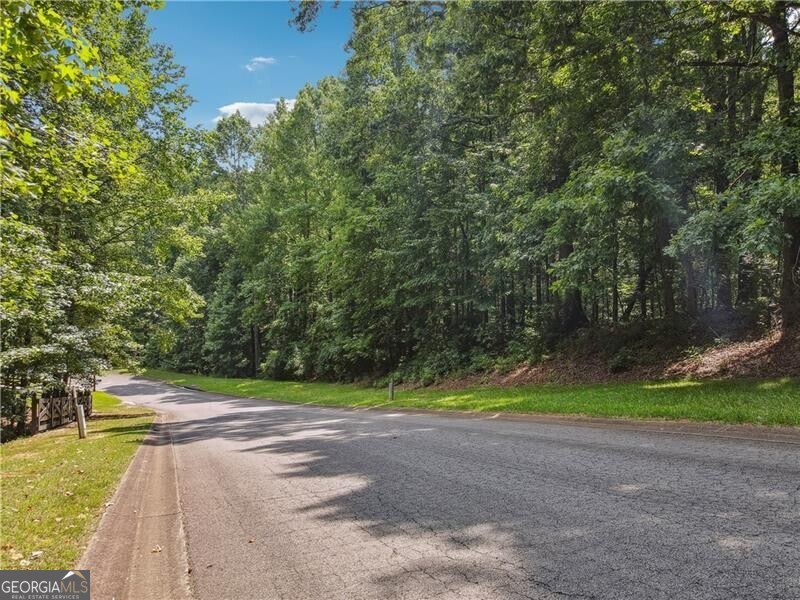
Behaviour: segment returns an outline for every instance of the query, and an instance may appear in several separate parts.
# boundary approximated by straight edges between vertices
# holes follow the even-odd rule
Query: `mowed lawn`
[[[599,417],[623,417],[641,419],[679,419],[774,425],[800,425],[800,380],[793,378],[761,380],[727,380],[614,383],[587,385],[536,385],[507,388],[482,386],[453,391],[426,388],[396,390],[394,401],[389,402],[387,390],[344,384],[288,382],[253,379],[218,378],[149,369],[144,376],[173,383],[231,395],[334,406],[411,408],[489,412],[576,414]]]
[[[149,410],[122,404],[116,397],[100,392],[94,392],[94,414],[100,413],[109,418],[92,418],[87,423],[88,437],[79,441],[77,427],[73,424],[34,436],[11,441],[1,446],[0,491],[2,498],[0,513],[0,529],[2,533],[2,548],[0,552],[0,569],[68,569],[74,567],[97,522],[138,447],[149,430],[154,414]]]

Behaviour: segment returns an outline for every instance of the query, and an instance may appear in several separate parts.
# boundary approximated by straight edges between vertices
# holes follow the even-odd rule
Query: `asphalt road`
[[[800,598],[800,445],[557,424],[289,405],[219,396],[113,375],[100,386],[129,401],[162,411],[168,420],[148,443],[172,446],[186,542],[191,593],[198,599],[369,598],[480,598],[780,599]]]

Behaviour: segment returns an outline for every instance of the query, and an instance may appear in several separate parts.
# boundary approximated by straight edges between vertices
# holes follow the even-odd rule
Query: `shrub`
[[[610,373],[619,373],[629,371],[636,363],[634,355],[629,349],[622,349],[613,356],[608,365]]]
[[[25,429],[28,406],[27,395],[19,392],[6,389],[0,390],[0,422],[2,422],[2,441],[9,441],[14,438],[25,433]]]

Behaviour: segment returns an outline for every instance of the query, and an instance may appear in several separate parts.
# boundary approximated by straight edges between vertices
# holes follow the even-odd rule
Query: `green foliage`
[[[4,272],[3,353],[8,385],[25,386],[89,374],[107,364],[144,357],[147,363],[203,373],[340,380],[387,377],[433,382],[451,373],[483,368],[510,369],[517,362],[535,361],[565,338],[636,322],[715,324],[745,313],[753,324],[800,319],[798,134],[795,92],[797,8],[780,2],[732,3],[356,2],[350,55],[344,74],[302,88],[293,103],[282,101],[264,126],[253,128],[238,114],[221,119],[210,132],[185,129],[180,115],[190,101],[168,48],[150,43],[146,19],[150,3],[11,2],[2,3],[2,112]],[[320,4],[309,0],[297,6],[295,24],[309,30]],[[612,369],[628,368],[629,358],[616,347]]]
[[[780,167],[796,149],[797,130],[776,117],[776,93],[769,81],[774,49],[759,44],[779,14],[765,4],[742,14],[725,5],[654,3],[367,3],[355,4],[351,54],[343,77],[302,89],[292,110],[283,104],[265,126],[249,132],[241,116],[222,120],[206,142],[215,175],[212,188],[234,193],[237,207],[219,212],[210,255],[198,267],[209,275],[200,288],[210,307],[189,348],[202,332],[204,354],[183,363],[191,370],[224,374],[261,374],[276,378],[385,379],[431,383],[453,373],[483,369],[509,370],[518,362],[534,362],[576,329],[655,319],[670,325],[678,314],[701,322],[719,311],[761,312],[752,322],[769,322],[768,299],[777,297],[779,259],[786,226],[782,215],[797,214],[798,180]],[[608,349],[612,371],[631,368],[636,340],[626,349]],[[308,1],[297,8],[296,25],[308,29],[320,5]]]
[[[635,357],[631,351],[627,349],[621,349],[609,362],[609,371],[612,373],[619,373],[629,371],[635,364]]]
[[[28,407],[28,399],[26,393],[19,393],[14,389],[0,388],[0,416],[3,425],[0,431],[0,436],[3,442],[25,434],[26,430]]]
[[[236,376],[247,375],[250,362],[250,352],[248,346],[251,342],[249,330],[241,318],[245,307],[245,300],[239,290],[240,282],[233,278],[232,270],[225,270],[221,276],[222,280],[217,281],[215,290],[208,307],[208,316],[204,339],[203,356],[205,363],[211,365],[212,373]]]
[[[160,335],[157,321],[181,322],[196,313],[203,300],[172,270],[176,254],[190,255],[201,247],[194,233],[209,214],[204,204],[186,201],[197,135],[185,129],[181,114],[190,101],[181,82],[183,70],[173,63],[170,49],[150,43],[146,15],[155,2],[48,2],[11,0],[0,5],[2,73],[0,80],[3,198],[0,226],[2,233],[2,386],[14,389],[77,382],[111,364],[135,360],[143,339]]]

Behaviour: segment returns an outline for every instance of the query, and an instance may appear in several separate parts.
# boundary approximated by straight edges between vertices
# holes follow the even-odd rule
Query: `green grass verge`
[[[107,417],[113,415],[153,415],[153,410],[136,405],[122,403],[119,398],[108,393],[96,390],[93,394],[93,416],[99,417],[100,416]]]
[[[0,493],[3,497],[0,512],[0,529],[2,533],[2,547],[0,551],[0,569],[68,569],[74,567],[107,502],[111,497],[140,443],[148,432],[154,416],[151,410],[121,404],[120,400],[103,392],[95,392],[93,399],[94,410],[109,417],[88,420],[88,438],[79,440],[75,424],[30,437],[15,440],[1,446]]]
[[[600,417],[624,417],[642,419],[680,419],[777,425],[800,425],[800,380],[789,378],[763,380],[683,381],[597,384],[593,385],[539,385],[508,388],[484,386],[452,391],[423,388],[397,391],[393,402],[388,401],[386,390],[342,384],[287,382],[252,379],[231,379],[182,374],[168,371],[148,370],[146,376],[181,385],[188,385],[209,391],[241,396],[334,406],[373,407],[394,407],[491,412],[577,414]]]

